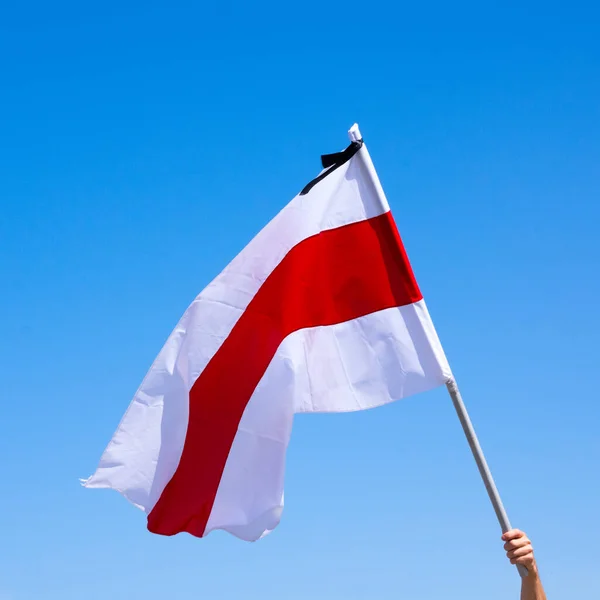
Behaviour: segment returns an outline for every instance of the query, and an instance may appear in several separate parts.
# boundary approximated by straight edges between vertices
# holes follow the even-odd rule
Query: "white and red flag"
[[[283,505],[285,456],[295,412],[341,412],[367,409],[440,386],[450,380],[451,373],[367,150],[353,127],[350,145],[345,151],[323,157],[324,171],[290,202],[194,300],[173,331],[146,376],[103,455],[96,473],[83,483],[89,488],[113,488],[147,513],[149,531],[170,536],[183,531],[200,537],[221,528],[245,540],[256,540],[279,524]]]

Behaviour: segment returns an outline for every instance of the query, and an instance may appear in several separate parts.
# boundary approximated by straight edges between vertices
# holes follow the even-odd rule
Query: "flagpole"
[[[492,504],[503,533],[512,529],[510,522],[499,493],[479,442],[465,405],[456,382],[454,379],[450,379],[446,384],[450,396],[468,442]],[[528,569],[522,565],[517,565],[518,571],[522,578],[528,575]]]
[[[512,528],[497,488],[477,437],[475,431],[455,380],[451,379],[445,383],[481,476],[495,512],[503,533],[507,532]],[[370,179],[376,191],[381,206],[384,211],[389,210],[389,205],[370,156],[364,144],[359,154],[362,158]],[[348,133],[351,141],[361,141],[362,137],[357,124],[354,124]],[[522,565],[517,565],[518,571],[522,578],[528,575],[527,569]]]

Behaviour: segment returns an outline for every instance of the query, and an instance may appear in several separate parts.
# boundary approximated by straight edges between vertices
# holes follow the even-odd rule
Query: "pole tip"
[[[355,142],[361,140],[362,138],[357,122],[350,129],[348,132],[348,135],[351,142]]]

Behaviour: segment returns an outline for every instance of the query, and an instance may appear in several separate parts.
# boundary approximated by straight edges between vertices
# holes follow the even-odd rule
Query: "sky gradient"
[[[600,11],[595,3],[395,3],[111,3],[99,6],[32,1],[5,7],[0,22],[1,78],[0,111],[0,387],[1,393],[0,600],[208,599],[313,600],[505,600],[518,597],[519,577],[504,557],[498,526],[450,401],[443,389],[359,414],[297,416],[288,456],[285,511],[279,529],[252,545],[217,531],[202,541],[185,535],[167,539],[147,533],[144,516],[114,492],[83,490],[77,479],[90,475],[144,374],[188,304],[283,205],[320,171],[319,155],[346,147],[346,129],[358,121],[389,200],[419,282],[513,523],[531,535],[550,599],[600,597],[600,518],[598,373],[600,221]]]

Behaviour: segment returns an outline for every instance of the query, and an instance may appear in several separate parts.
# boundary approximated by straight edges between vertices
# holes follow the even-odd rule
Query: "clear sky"
[[[0,400],[0,600],[209,599],[314,600],[517,600],[519,580],[503,555],[497,523],[447,394],[439,390],[371,411],[345,415],[307,415],[297,418],[288,457],[285,512],[279,529],[254,545],[218,532],[201,541],[186,535],[168,539],[148,534],[143,514],[114,492],[83,490],[77,479],[90,475],[141,379],[186,306],[274,214],[320,171],[319,154],[345,148],[347,127],[358,121],[387,193],[419,281],[512,520],[532,536],[550,599],[600,597],[600,460],[598,391],[600,162],[600,12],[595,2],[259,3],[207,2],[30,2],[6,4],[0,18]]]

